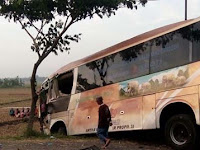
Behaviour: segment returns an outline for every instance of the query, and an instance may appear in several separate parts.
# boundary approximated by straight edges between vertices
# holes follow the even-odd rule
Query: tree
[[[33,68],[31,79],[31,87],[32,99],[31,112],[27,130],[31,132],[33,125],[34,112],[38,96],[36,92],[36,76],[37,70],[39,66],[47,56],[51,53],[58,55],[58,51],[62,52],[70,50],[70,42],[74,41],[77,42],[80,40],[80,34],[76,34],[72,35],[67,34],[68,29],[75,23],[86,18],[93,18],[95,14],[101,18],[104,16],[109,16],[114,15],[117,10],[124,7],[131,9],[136,8],[140,4],[144,6],[148,0],[0,0],[0,16],[4,16],[7,20],[12,20],[17,23],[21,24],[22,28],[26,32],[33,42],[31,48],[38,56],[38,58]],[[32,28],[37,32],[31,33],[31,28]]]
[[[18,76],[15,78],[8,78],[0,79],[0,88],[4,88],[17,87],[22,87],[24,84],[22,80],[22,78],[21,80]]]

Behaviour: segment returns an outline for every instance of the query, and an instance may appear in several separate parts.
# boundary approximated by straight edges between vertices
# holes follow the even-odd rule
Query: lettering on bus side
[[[87,130],[86,128],[86,133],[91,132],[96,132],[97,129],[95,128],[88,128]]]
[[[114,125],[112,126],[112,130],[121,130],[134,129],[134,124],[129,124],[131,125],[128,124],[126,125]],[[92,132],[96,132],[98,130],[95,128],[88,128],[87,130],[86,128],[86,133]]]
[[[131,125],[128,124],[126,125],[116,125],[112,126],[112,130],[121,130],[134,129],[134,124],[129,124]]]

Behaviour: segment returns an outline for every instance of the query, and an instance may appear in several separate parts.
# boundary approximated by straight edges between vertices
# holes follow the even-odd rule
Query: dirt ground
[[[20,140],[8,139],[0,140],[0,144],[2,144],[2,150],[99,150],[103,144],[99,140],[96,136],[97,135],[85,135],[81,136],[73,136],[61,138],[57,138],[53,136],[48,136],[47,138],[43,139],[26,139]],[[172,150],[171,148],[166,145],[161,134],[159,132],[155,131],[136,131],[132,132],[128,132],[110,133],[109,134],[111,141],[110,145],[105,149],[109,150]],[[98,148],[94,149],[89,148],[89,147],[94,146],[94,144]]]
[[[103,145],[95,135],[74,136],[58,138],[49,136],[44,139],[39,138],[29,139],[20,138],[25,130],[27,125],[27,120],[25,119],[13,118],[8,115],[9,108],[0,108],[0,143],[2,147],[0,150],[97,150]],[[107,150],[171,150],[165,143],[164,139],[161,134],[157,131],[136,131],[132,132],[109,133],[110,139],[111,137],[111,142]],[[36,131],[39,131],[39,124],[37,121],[34,125]],[[87,147],[90,147],[94,145],[99,148],[93,149]],[[16,140],[18,136],[20,140]]]
[[[0,140],[0,144],[2,144],[2,150],[84,150],[82,149],[92,150],[90,147],[94,145],[97,147],[96,150],[100,149],[101,145],[100,141],[96,138],[92,139],[72,139],[68,140],[64,139],[60,140],[61,139],[38,140],[21,140],[17,141],[11,140]],[[164,144],[158,144],[146,142],[131,141],[125,140],[118,140],[112,139],[110,145],[105,149],[110,150],[172,150]]]
[[[0,150],[85,150],[97,150],[103,145],[95,135],[74,136],[70,137],[59,138],[53,137],[48,136],[43,139],[41,137],[37,137],[30,139],[26,139],[22,136],[25,131],[27,126],[27,122],[28,118],[18,118],[9,116],[9,111],[11,107],[20,109],[24,107],[30,107],[31,101],[26,99],[30,97],[30,90],[26,89],[0,89],[0,93],[1,97],[0,100],[0,146]],[[162,136],[153,131],[149,131],[145,132],[136,131],[134,132],[127,132],[113,133],[109,133],[111,139],[111,143],[107,149],[110,150],[171,150],[165,143]],[[37,120],[34,124],[34,130],[39,132],[39,123]],[[92,149],[87,147],[95,146],[94,145],[98,148]]]

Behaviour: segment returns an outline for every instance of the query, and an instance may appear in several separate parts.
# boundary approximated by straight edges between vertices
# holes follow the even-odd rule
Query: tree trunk
[[[54,49],[59,42],[59,40],[62,36],[73,23],[74,20],[71,20],[70,22],[63,30],[55,40],[52,46],[48,45],[46,47],[42,54],[43,55],[40,55],[39,50],[38,48],[36,52],[38,52],[39,57],[38,61],[34,64],[34,66],[31,78],[31,89],[32,99],[31,110],[28,124],[27,129],[27,133],[31,132],[32,131],[33,131],[34,114],[35,112],[36,105],[38,98],[38,94],[36,92],[36,85],[37,87],[36,80],[36,74],[38,67],[41,63]]]
[[[28,124],[27,129],[27,131],[28,133],[32,131],[33,129],[34,116],[35,112],[36,105],[38,98],[38,94],[36,92],[36,86],[37,88],[36,79],[36,75],[37,69],[39,65],[36,63],[34,66],[31,78],[31,89],[32,99],[31,110]]]

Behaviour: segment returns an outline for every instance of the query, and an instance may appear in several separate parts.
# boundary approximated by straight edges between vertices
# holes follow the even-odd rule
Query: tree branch
[[[42,60],[48,56],[53,50],[57,44],[58,44],[59,40],[67,30],[74,22],[73,18],[69,23],[62,31],[59,35],[54,41],[53,44],[49,50],[47,45],[41,56],[41,58]]]
[[[46,24],[46,21],[44,24],[42,20],[41,27],[39,30],[36,26],[34,26],[38,32],[37,37],[36,35],[36,39],[40,33],[41,34],[44,36],[44,34],[45,33],[41,32],[43,28]]]
[[[36,51],[38,55],[39,59],[41,56],[40,52],[39,54],[39,49],[34,37],[32,36],[30,32],[26,29],[22,22],[19,20],[20,23],[22,27],[31,38],[33,41],[34,45],[36,49]]]
[[[36,27],[33,23],[30,22],[31,26],[32,26],[36,29],[38,33],[35,39],[37,38],[39,34],[42,34],[44,37],[44,33],[42,32],[41,32],[43,28],[46,24],[46,21],[44,24],[43,21],[42,21],[40,29]]]
[[[27,30],[21,21],[19,20],[20,23],[22,27],[30,37],[34,42],[35,44],[35,40],[28,30]]]
[[[36,50],[37,53],[39,58],[41,57],[41,53],[40,55],[39,50]]]
[[[68,20],[70,16],[71,15],[68,15],[65,22],[64,27],[65,28],[67,24]]]

